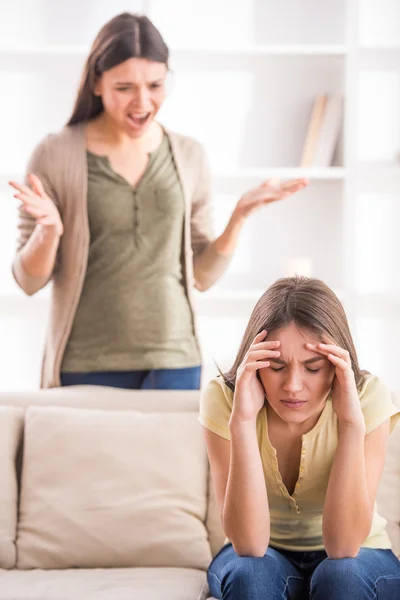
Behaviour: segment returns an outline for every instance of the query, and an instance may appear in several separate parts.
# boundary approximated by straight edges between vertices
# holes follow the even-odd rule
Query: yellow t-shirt
[[[288,492],[279,473],[276,451],[269,441],[267,423],[267,412],[265,406],[259,413],[257,419],[257,436],[267,489],[270,512],[270,545],[275,548],[297,551],[310,551],[323,550],[322,521],[324,503],[330,473],[338,441],[338,419],[332,408],[331,400],[329,396],[318,421],[312,430],[302,436],[301,458],[298,481],[291,497]],[[229,421],[233,403],[233,393],[226,385],[221,377],[217,377],[208,384],[201,396],[199,421],[205,428],[230,441]],[[368,375],[363,383],[359,393],[361,405],[368,433],[390,418],[392,432],[400,417],[400,410],[393,404],[390,390],[376,377]],[[386,520],[379,515],[375,504],[371,530],[362,547],[387,549],[392,547],[385,528]]]

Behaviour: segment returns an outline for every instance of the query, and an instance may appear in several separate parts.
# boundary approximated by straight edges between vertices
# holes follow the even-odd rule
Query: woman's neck
[[[148,153],[154,151],[160,144],[164,133],[160,124],[155,121],[153,121],[141,137],[137,138],[132,138],[124,131],[114,126],[110,121],[105,114],[101,115],[87,124],[86,129],[86,136],[88,144],[92,143],[115,149],[128,149],[133,152],[144,152]]]

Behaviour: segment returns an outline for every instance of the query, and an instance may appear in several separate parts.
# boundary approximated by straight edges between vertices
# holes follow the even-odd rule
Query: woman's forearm
[[[37,224],[32,234],[27,242],[20,252],[22,265],[27,274],[32,277],[50,278],[54,268],[60,237],[55,228]]]
[[[213,242],[214,249],[220,254],[231,254],[235,251],[239,238],[242,229],[245,222],[245,218],[240,216],[234,211],[232,214],[230,219],[222,234]]]
[[[230,259],[236,248],[240,233],[244,224],[244,220],[234,212],[229,222],[224,231],[220,236],[204,248],[202,252],[194,257],[193,266],[196,288],[200,291],[205,291],[211,287],[227,269]]]
[[[364,446],[365,440],[365,428],[361,426],[353,426],[339,425],[339,438],[335,456],[330,475],[324,508],[323,519],[323,535],[326,552],[330,558],[336,558],[353,557],[357,555],[360,547],[368,535],[371,525],[372,509],[368,491],[366,475]]]
[[[269,543],[270,529],[270,518],[267,493],[261,458],[257,441],[256,424],[252,422],[236,422],[232,419],[230,424],[231,438],[230,466],[222,517],[225,532],[232,544],[237,554],[241,556],[264,556]]]

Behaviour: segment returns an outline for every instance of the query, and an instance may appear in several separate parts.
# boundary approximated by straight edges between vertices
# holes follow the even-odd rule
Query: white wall
[[[2,160],[0,167],[0,198],[3,218],[0,222],[0,355],[2,390],[37,387],[49,300],[48,291],[28,299],[16,287],[9,271],[16,240],[16,206],[6,182],[11,178],[21,179],[31,149],[47,132],[59,130],[70,114],[86,51],[99,27],[109,18],[124,10],[148,12],[172,49],[171,65],[175,74],[175,86],[160,115],[165,125],[198,138],[206,147],[215,179],[214,212],[217,232],[221,231],[241,193],[270,176],[286,178],[301,175],[298,166],[313,101],[318,93],[337,93],[345,96],[346,114],[341,151],[336,156],[334,167],[305,173],[310,177],[310,187],[293,198],[265,209],[248,220],[230,270],[208,294],[196,295],[206,368],[205,380],[215,374],[213,359],[226,368],[233,358],[251,310],[258,296],[278,277],[292,273],[295,265],[304,264],[308,272],[327,281],[343,298],[359,348],[362,366],[383,376],[390,385],[396,386],[397,335],[400,331],[400,277],[397,263],[400,252],[397,230],[400,196],[399,156],[400,148],[400,13],[397,0],[338,0],[334,3],[327,0],[230,0],[136,0],[18,0],[0,5],[0,87],[0,121]]]

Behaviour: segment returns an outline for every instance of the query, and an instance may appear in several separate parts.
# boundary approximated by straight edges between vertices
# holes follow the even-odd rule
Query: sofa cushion
[[[6,569],[15,567],[16,561],[16,546],[15,548],[18,502],[18,487],[16,469],[16,462],[17,452],[22,438],[23,422],[23,410],[11,407],[4,406],[0,408],[0,568]]]
[[[205,572],[191,569],[161,568],[147,569],[143,567],[133,569],[76,569],[56,571],[0,571],[0,600],[28,600],[75,600],[79,599],[94,600],[204,600],[208,598]]]
[[[196,413],[144,413],[136,411],[109,411],[54,407],[31,407],[26,412],[23,463],[18,531],[18,569],[37,568],[41,569],[115,567],[181,567],[206,569],[212,558],[205,524],[207,501],[207,480],[208,468],[202,434],[197,424]]]
[[[79,385],[35,390],[0,392],[0,405],[13,406],[20,408],[27,408],[31,406],[58,406],[74,408],[82,408],[102,410],[137,410],[141,412],[198,412],[199,406],[199,390],[135,390],[93,385]]]

